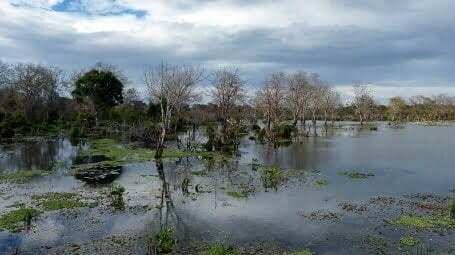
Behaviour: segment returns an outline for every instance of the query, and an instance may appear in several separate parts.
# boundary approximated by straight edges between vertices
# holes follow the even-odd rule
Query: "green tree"
[[[79,102],[86,102],[88,99],[95,107],[96,113],[103,112],[108,109],[119,104],[123,103],[123,88],[124,86],[121,80],[113,71],[93,69],[91,71],[87,72],[76,79],[75,84],[75,88],[72,92],[73,97]]]

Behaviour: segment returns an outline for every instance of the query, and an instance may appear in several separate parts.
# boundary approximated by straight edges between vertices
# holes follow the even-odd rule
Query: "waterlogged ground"
[[[319,137],[302,138],[290,145],[277,148],[257,143],[244,137],[238,155],[230,156],[213,153],[192,153],[175,151],[170,147],[162,164],[148,160],[154,153],[134,143],[117,144],[111,140],[72,142],[67,139],[35,139],[0,145],[0,254],[153,254],[155,245],[152,237],[162,229],[171,228],[178,241],[173,251],[185,254],[198,254],[204,251],[205,244],[223,244],[241,254],[291,254],[295,252],[310,251],[314,254],[455,254],[455,221],[449,217],[448,205],[455,197],[455,127],[410,125],[403,128],[392,128],[379,122],[377,131],[350,125],[326,131],[319,130]],[[122,200],[110,194],[119,186],[126,188]]]

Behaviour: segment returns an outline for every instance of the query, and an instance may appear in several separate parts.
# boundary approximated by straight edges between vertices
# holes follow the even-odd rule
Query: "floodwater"
[[[364,203],[377,196],[400,198],[418,193],[454,197],[455,181],[455,126],[434,126],[408,125],[397,129],[378,122],[378,131],[359,129],[356,125],[344,123],[343,128],[337,128],[326,131],[319,130],[319,136],[302,138],[288,146],[275,147],[254,142],[245,137],[239,148],[240,158],[234,161],[209,163],[196,159],[164,160],[162,174],[157,169],[157,164],[153,161],[126,165],[115,181],[125,187],[125,210],[115,210],[103,201],[99,207],[47,212],[35,219],[31,230],[18,233],[0,232],[0,253],[43,254],[69,244],[82,244],[95,241],[106,242],[106,238],[114,236],[127,236],[131,253],[147,254],[147,238],[164,226],[171,227],[179,238],[179,247],[195,243],[219,242],[231,245],[245,246],[263,243],[274,245],[290,250],[308,249],[318,254],[370,254],[371,250],[365,250],[361,243],[367,236],[379,236],[396,241],[413,231],[399,229],[383,222],[393,214],[373,214],[359,215],[343,211],[339,203]],[[67,174],[76,156],[89,146],[90,142],[74,144],[67,139],[55,139],[24,142],[0,145],[0,170],[2,174],[34,169],[48,169],[57,162],[61,162],[57,170],[48,176],[35,177],[25,184],[1,184],[0,210],[4,211],[17,200],[28,204],[30,195],[49,192],[66,192],[102,196],[109,190],[109,184],[97,185],[89,184]],[[265,188],[261,183],[260,170],[251,166],[252,160],[268,167],[278,167],[284,170],[307,170],[308,173],[297,176],[274,188]],[[437,251],[453,251],[455,235],[451,232],[441,235],[413,232],[427,247],[432,247]],[[367,179],[353,179],[338,173],[342,170],[372,174]],[[246,186],[251,187],[246,198],[238,198],[227,195],[229,191],[239,191]],[[182,193],[180,185],[184,177],[190,178],[190,195]],[[330,212],[337,217],[321,217],[318,213],[310,215],[314,212]],[[208,175],[200,176],[191,173],[198,170],[207,171]],[[328,180],[328,185],[317,185],[316,180]],[[118,250],[112,250],[112,254],[124,252]],[[94,254],[97,248],[88,249]]]

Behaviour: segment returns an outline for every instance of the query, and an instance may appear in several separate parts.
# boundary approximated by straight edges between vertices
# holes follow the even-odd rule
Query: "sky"
[[[391,96],[434,95],[441,93],[455,95],[455,19],[452,13],[455,8],[455,0],[378,0],[372,1],[356,0],[122,0],[0,0],[0,60],[11,63],[22,62],[31,62],[56,65],[69,72],[101,62],[118,65],[130,78],[130,86],[141,88],[144,69],[164,61],[174,64],[191,64],[203,66],[210,70],[225,66],[239,66],[251,92],[257,89],[271,72],[280,71],[292,72],[299,70],[318,73],[321,79],[334,86],[347,98],[351,95],[351,86],[355,83],[369,84],[373,89],[378,100],[384,102]]]

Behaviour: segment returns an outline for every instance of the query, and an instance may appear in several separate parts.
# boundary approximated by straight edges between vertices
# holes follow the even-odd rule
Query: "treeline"
[[[115,66],[99,63],[93,66],[71,74],[65,74],[59,67],[28,63],[11,64],[0,62],[0,134],[3,138],[18,135],[38,135],[62,132],[68,132],[75,137],[84,137],[90,135],[105,135],[110,132],[124,131],[131,136],[156,143],[158,155],[164,145],[164,141],[185,126],[218,123],[209,130],[213,135],[207,147],[235,146],[240,133],[245,133],[244,126],[253,126],[260,134],[261,138],[272,140],[288,134],[298,126],[308,133],[310,126],[316,131],[316,120],[323,121],[323,125],[328,126],[339,120],[357,120],[362,124],[369,120],[411,121],[438,121],[455,119],[455,98],[442,95],[431,97],[417,96],[407,101],[398,97],[391,98],[388,106],[379,105],[374,98],[374,92],[367,86],[353,85],[354,99],[348,104],[344,104],[339,93],[316,74],[310,74],[300,71],[292,73],[276,72],[265,77],[263,84],[254,95],[248,94],[246,81],[242,79],[241,71],[235,67],[223,67],[213,72],[208,72],[202,67],[183,65],[172,65],[163,63],[144,72],[145,97],[141,97],[136,88],[128,88],[129,82],[125,74]],[[210,99],[210,104],[198,104],[201,98]],[[259,119],[265,124],[262,128],[255,125]],[[200,90],[201,83],[211,85]]]

